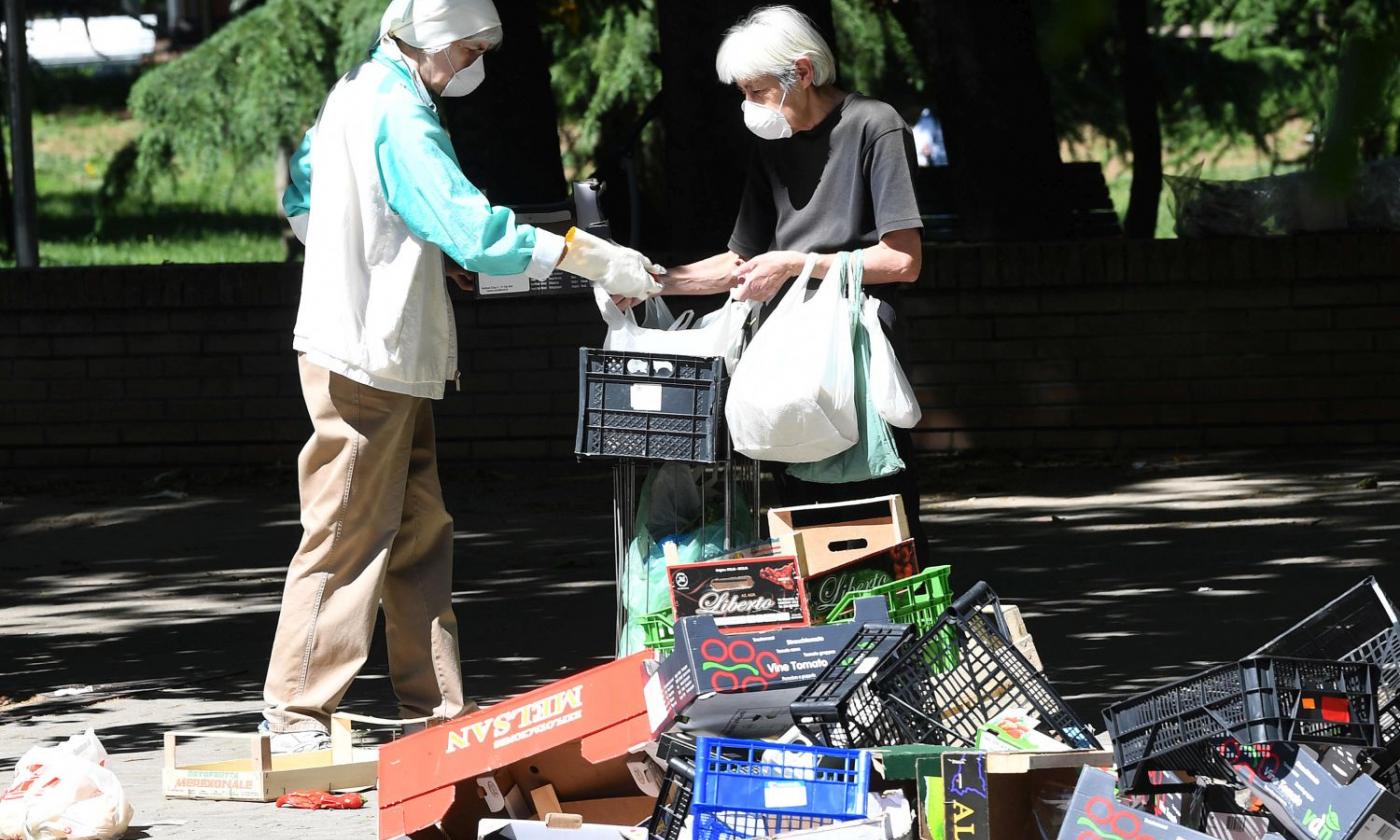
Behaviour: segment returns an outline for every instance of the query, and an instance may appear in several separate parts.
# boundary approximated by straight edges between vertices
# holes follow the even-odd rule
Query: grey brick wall
[[[925,450],[1054,448],[1137,449],[1392,443],[1400,434],[1400,237],[1359,235],[1237,240],[938,246],[926,252],[924,275],[902,304],[913,338],[908,368],[926,413],[916,438]],[[299,265],[257,265],[113,267],[0,271],[0,469],[291,462],[310,428],[300,401],[290,337],[299,291]],[[571,458],[576,410],[576,348],[600,342],[603,326],[587,296],[457,304],[463,391],[450,390],[436,410],[442,458]]]

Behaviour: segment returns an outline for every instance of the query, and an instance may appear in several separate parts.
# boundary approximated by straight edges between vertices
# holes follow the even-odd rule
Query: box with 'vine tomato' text
[[[655,735],[666,729],[698,699],[707,695],[758,692],[803,688],[824,671],[864,624],[888,622],[887,604],[883,596],[857,599],[854,622],[816,627],[793,627],[755,633],[721,633],[713,616],[697,615],[679,619],[675,626],[675,647],[646,682],[644,693],[649,723]]]

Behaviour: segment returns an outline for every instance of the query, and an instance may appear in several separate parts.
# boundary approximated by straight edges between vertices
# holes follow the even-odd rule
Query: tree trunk
[[[560,155],[557,114],[548,72],[554,58],[542,38],[535,3],[513,0],[497,4],[505,35],[504,48],[484,56],[486,76],[479,88],[467,97],[442,100],[441,113],[466,176],[495,204],[509,206],[553,204],[566,201],[569,196]]]
[[[743,124],[738,91],[720,84],[714,72],[715,57],[725,32],[755,7],[753,0],[709,0],[704,3],[661,0],[657,5],[663,85],[661,114],[665,137],[666,198],[669,220],[652,223],[651,230],[669,227],[669,249],[687,255],[708,255],[725,249],[736,216],[752,138]],[[801,0],[790,4],[812,17],[833,48],[835,43],[830,0]]]
[[[1129,205],[1124,223],[1124,234],[1130,238],[1151,238],[1155,236],[1162,183],[1162,147],[1157,98],[1158,87],[1148,31],[1147,0],[1117,0],[1117,15],[1123,65],[1123,93],[1133,166]]]
[[[1048,85],[1040,60],[1030,0],[909,0],[892,5],[923,58],[926,77],[933,84],[951,169],[956,185],[961,238],[972,240],[1061,239],[1069,234],[1069,214],[1062,197],[1059,150]]]

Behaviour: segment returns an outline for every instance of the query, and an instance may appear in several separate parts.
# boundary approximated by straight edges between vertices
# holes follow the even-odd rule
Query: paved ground
[[[1243,453],[1141,461],[1039,463],[946,459],[928,465],[924,509],[939,557],[953,565],[955,588],[986,578],[1005,600],[1021,603],[1053,680],[1094,721],[1104,700],[1191,672],[1204,663],[1241,656],[1334,594],[1372,573],[1400,598],[1400,453],[1395,450],[1280,456]],[[143,692],[84,706],[74,700],[0,708],[0,784],[23,749],[91,726],[98,731],[138,811],[131,837],[374,837],[374,813],[289,812],[252,804],[164,801],[159,794],[160,734],[174,728],[251,730],[258,720],[261,672],[275,622],[283,569],[298,536],[296,497],[289,469],[231,476],[171,474],[102,482],[0,487],[0,694],[19,704],[60,687],[151,680]],[[472,691],[484,701],[515,693],[605,658],[611,644],[611,484],[600,467],[566,465],[523,469],[450,467],[446,492],[458,526],[454,598],[464,633],[462,656]],[[392,717],[394,707],[379,647],[348,701],[352,709]]]

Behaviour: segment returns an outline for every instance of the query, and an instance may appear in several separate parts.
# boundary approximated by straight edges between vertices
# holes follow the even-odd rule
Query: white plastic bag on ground
[[[866,297],[862,307],[861,319],[870,341],[869,395],[882,419],[891,426],[902,428],[915,428],[921,417],[921,409],[916,396],[883,329],[879,316],[880,300]]]
[[[731,380],[726,407],[726,417],[735,449],[753,459],[797,464],[818,461],[849,449],[860,437],[855,403],[851,308],[842,290],[839,272],[831,271],[814,294],[807,289],[816,258],[810,254],[801,274],[784,295],[751,342]]]
[[[0,840],[112,840],[126,833],[134,812],[116,776],[106,768],[107,755],[93,731],[89,730],[57,746],[32,748],[23,754],[16,766],[14,780],[0,795]]]
[[[609,329],[602,348],[609,350],[725,358],[728,371],[734,372],[742,345],[744,327],[755,309],[755,303],[730,299],[725,305],[688,326],[690,321],[673,319],[661,303],[654,308],[660,317],[656,320],[665,328],[652,328],[639,325],[632,311],[624,312],[612,302],[610,296],[595,285],[595,300]]]

